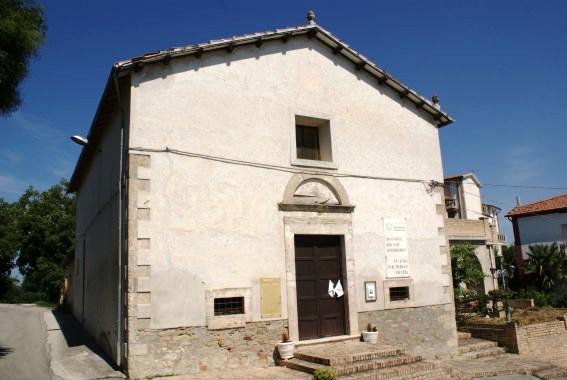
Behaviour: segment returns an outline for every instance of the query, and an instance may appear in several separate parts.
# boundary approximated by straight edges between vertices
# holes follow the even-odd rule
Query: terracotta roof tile
[[[505,215],[508,216],[515,216],[531,214],[540,213],[547,213],[555,211],[563,210],[567,210],[567,194],[560,195],[549,198],[539,201],[523,205],[517,206]]]

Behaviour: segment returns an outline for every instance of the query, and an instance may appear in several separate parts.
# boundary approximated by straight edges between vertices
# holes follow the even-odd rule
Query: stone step
[[[401,355],[391,356],[385,358],[357,361],[357,362],[328,366],[322,364],[295,358],[287,360],[282,360],[278,361],[278,364],[289,368],[312,374],[316,370],[320,368],[332,368],[336,372],[338,376],[351,375],[366,371],[369,371],[393,367],[418,362],[422,359],[421,355],[411,355],[399,354]]]
[[[471,338],[471,334],[470,333],[462,332],[457,332],[458,334],[458,339],[461,340],[469,339]]]
[[[473,351],[478,351],[492,348],[498,346],[499,343],[480,339],[471,338],[459,342],[458,350],[459,354],[461,354]]]
[[[507,351],[503,348],[499,347],[493,347],[491,348],[486,348],[484,349],[467,352],[460,354],[460,358],[465,359],[474,359],[486,357],[490,357],[502,354],[503,354]]]
[[[344,349],[333,350],[333,347],[313,347],[297,350],[295,351],[294,356],[295,358],[304,360],[329,366],[333,366],[361,361],[377,359],[401,355],[403,350],[395,347],[377,348],[363,343],[356,352],[349,352]]]
[[[479,365],[479,369],[463,371],[453,370],[452,375],[452,379],[466,380],[470,379],[485,378],[499,376],[526,375],[531,375],[536,373],[537,371],[518,368],[482,368],[482,363],[476,363]]]
[[[563,368],[554,366],[551,368],[546,369],[539,371],[537,371],[536,374],[539,378],[546,380],[558,379],[559,378],[563,377],[567,377],[567,368]]]
[[[450,375],[444,370],[434,363],[421,361],[423,362],[414,363],[364,372],[340,377],[341,380],[414,380],[432,379],[439,380],[450,380]]]
[[[502,354],[497,356],[487,357],[483,357],[473,360],[460,358],[449,360],[442,360],[441,366],[451,373],[453,379],[465,380],[495,376],[518,375],[530,375],[553,367],[552,364],[531,358],[513,354]]]

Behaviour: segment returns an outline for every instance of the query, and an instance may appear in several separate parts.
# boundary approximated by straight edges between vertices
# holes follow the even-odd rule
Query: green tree
[[[475,290],[483,287],[485,275],[479,261],[476,255],[474,246],[466,244],[451,246],[451,259],[453,279],[453,285],[456,290],[464,284],[470,290]]]
[[[57,302],[66,273],[64,266],[67,259],[74,254],[75,214],[75,197],[66,193],[67,182],[63,179],[60,183],[41,193],[30,187],[26,191],[14,205],[17,211],[17,228],[19,232],[17,265],[24,278],[23,286],[25,290],[43,293],[49,302]]]
[[[567,274],[563,265],[563,259],[560,254],[558,244],[555,242],[551,244],[540,244],[530,245],[528,254],[529,260],[524,266],[527,279],[531,281],[535,286],[537,290],[545,292],[553,292],[557,285],[564,285],[567,278]]]
[[[11,271],[15,266],[15,260],[17,252],[18,231],[16,227],[16,220],[14,206],[0,198],[0,297],[14,287],[13,279],[10,278]]]
[[[19,87],[20,83],[26,77],[30,59],[36,56],[39,48],[45,40],[46,25],[44,19],[42,8],[34,4],[33,0],[0,0],[0,115],[6,116],[15,111],[22,103]]]
[[[468,244],[456,245],[451,247],[451,259],[454,293],[454,298],[456,310],[456,320],[459,325],[465,324],[468,318],[472,317],[471,311],[477,311],[485,308],[485,298],[483,285],[485,276],[475,253],[475,247]]]

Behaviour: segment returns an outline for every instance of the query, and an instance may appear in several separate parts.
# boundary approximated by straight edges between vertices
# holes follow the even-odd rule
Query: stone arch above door
[[[346,191],[338,179],[331,176],[307,174],[302,174],[298,173],[293,176],[288,183],[284,192],[283,200],[279,205],[280,209],[284,211],[305,211],[328,212],[337,212],[348,213],[352,212],[355,206],[351,205]]]

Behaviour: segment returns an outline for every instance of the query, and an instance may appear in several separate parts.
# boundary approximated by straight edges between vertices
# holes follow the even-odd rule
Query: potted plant
[[[287,330],[285,330],[282,335],[282,339],[277,345],[280,358],[285,360],[293,358],[294,354],[294,342],[289,340],[289,336],[287,332]]]
[[[363,341],[368,343],[375,344],[377,343],[378,336],[378,332],[376,326],[374,326],[370,323],[368,323],[365,331],[362,332]]]

